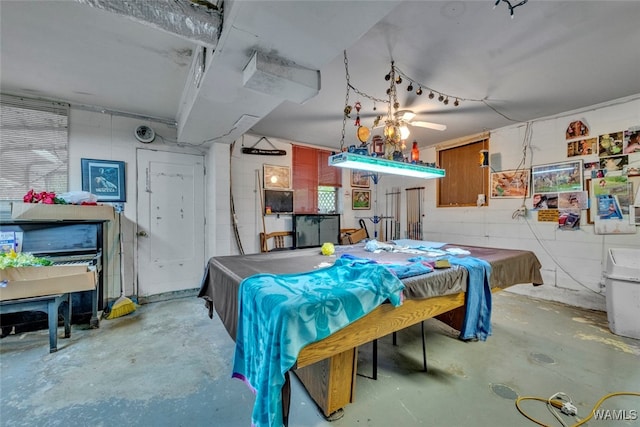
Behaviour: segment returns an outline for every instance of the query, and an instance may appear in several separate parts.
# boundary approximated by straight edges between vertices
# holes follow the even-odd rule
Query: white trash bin
[[[611,248],[608,253],[608,257],[604,274],[606,286],[606,302],[609,327],[614,334],[631,338],[640,339],[640,249],[616,248]]]

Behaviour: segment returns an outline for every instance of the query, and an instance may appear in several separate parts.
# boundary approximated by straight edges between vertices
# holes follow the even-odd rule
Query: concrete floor
[[[614,391],[640,391],[640,341],[614,335],[608,330],[606,313],[589,311],[504,292],[494,296],[493,334],[486,342],[466,343],[457,340],[453,330],[433,319],[426,322],[429,373],[423,372],[419,324],[398,333],[399,347],[391,346],[391,336],[380,340],[378,381],[357,376],[356,402],[346,407],[343,418],[328,423],[293,376],[290,426],[535,426],[515,409],[514,400],[518,395],[548,398],[556,392],[566,392],[573,400],[580,416],[585,417],[600,398]],[[71,339],[58,339],[59,352],[49,355],[47,330],[10,335],[0,341],[0,422],[2,426],[239,426],[248,427],[254,396],[242,382],[230,378],[234,345],[217,317],[210,321],[202,300],[192,297],[142,305],[131,315],[112,320],[103,320],[99,329],[92,330],[82,325],[73,325]],[[601,408],[640,412],[640,398],[624,396],[607,400]],[[532,416],[552,426],[559,425],[541,402],[526,402],[522,405]],[[359,352],[359,372],[366,375],[371,373],[371,345],[366,345]],[[589,425],[639,426],[640,420],[590,421]],[[568,425],[577,420],[564,417]]]

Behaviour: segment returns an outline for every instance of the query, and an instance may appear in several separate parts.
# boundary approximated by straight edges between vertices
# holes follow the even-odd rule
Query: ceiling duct
[[[111,0],[76,0],[77,2],[126,17],[140,23],[174,34],[194,42],[213,47],[217,45],[222,27],[222,14],[215,5],[205,0],[150,0],[118,2]]]
[[[306,68],[280,58],[271,57],[259,52],[255,52],[243,70],[243,83],[245,87],[270,95],[302,104],[319,93],[320,87],[320,71]]]

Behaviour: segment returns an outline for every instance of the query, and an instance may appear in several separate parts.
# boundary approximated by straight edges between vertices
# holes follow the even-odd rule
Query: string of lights
[[[385,80],[390,81],[393,75],[394,84],[402,84],[404,80],[408,81],[407,89],[408,93],[415,90],[416,95],[420,96],[428,91],[427,98],[438,101],[446,105],[450,104],[450,99],[453,99],[453,104],[456,108],[463,102],[479,102],[483,104],[499,115],[510,121],[518,123],[522,121],[510,117],[500,111],[493,106],[486,99],[469,98],[444,92],[436,89],[416,80],[404,72],[392,62],[391,70],[385,76]],[[352,84],[349,78],[347,78],[347,91],[351,90],[358,95],[373,101],[375,111],[375,103],[388,104],[388,108],[392,106],[393,101],[389,99],[382,99],[366,93]],[[349,77],[348,68],[348,60],[346,51],[345,49],[344,56],[347,77]],[[389,90],[393,89],[387,89],[387,95],[390,95]],[[397,94],[391,94],[394,99]]]
[[[442,92],[417,81],[409,76],[396,66],[393,64],[393,70],[396,74],[395,81],[398,85],[403,82],[403,78],[409,82],[406,90],[410,92],[414,90],[414,85],[417,86],[416,95],[422,95],[425,89],[429,91],[428,96],[429,99],[433,99],[437,96],[437,100],[445,105],[449,105],[449,98],[454,99],[453,105],[457,107],[463,101],[483,102],[485,100],[481,99],[467,98]],[[391,77],[389,73],[385,77],[386,81]]]
[[[494,9],[502,2],[506,3],[510,12],[510,15],[513,20],[514,17],[514,9],[527,3],[529,1],[527,0],[523,0],[518,3],[514,5],[512,4],[510,0],[496,0],[496,2],[494,6]]]
[[[450,94],[437,90],[417,81],[409,76],[396,66],[393,64],[393,70],[396,75],[395,80],[397,84],[403,83],[403,78],[408,81],[407,91],[413,91],[415,86],[417,86],[416,94],[420,96],[423,94],[425,89],[429,91],[428,98],[431,99],[436,99],[445,105],[449,105],[449,98],[454,99],[453,105],[458,107],[462,101],[471,102],[478,102],[482,103],[499,115],[512,122],[521,122],[521,120],[514,119],[499,111],[485,99],[468,98]],[[387,80],[392,77],[389,73],[384,77]]]

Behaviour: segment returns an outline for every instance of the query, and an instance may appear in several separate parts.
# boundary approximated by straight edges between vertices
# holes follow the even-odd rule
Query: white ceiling
[[[343,49],[347,49],[351,85],[374,98],[387,99],[385,78],[392,62],[415,82],[451,96],[449,105],[427,98],[406,90],[406,81],[397,87],[400,107],[414,110],[420,120],[446,124],[446,132],[413,127],[410,138],[425,146],[514,123],[526,121],[640,93],[640,1],[531,1],[514,9],[513,20],[504,1],[494,7],[494,0],[456,1],[225,1],[222,34],[214,50],[199,88],[195,88],[191,71],[192,54],[202,42],[165,31],[143,22],[71,0],[61,1],[0,1],[0,89],[5,93],[65,101],[75,105],[128,113],[178,123],[178,140],[190,143],[230,142],[247,130],[258,135],[339,148],[346,89]],[[302,105],[243,87],[243,69],[255,50],[322,72],[320,93]],[[362,102],[362,124],[371,125],[374,114],[386,113],[386,105],[373,102],[350,91],[350,103]],[[346,145],[356,143],[353,120],[347,121]],[[243,115],[257,117],[258,123],[239,121]],[[461,98],[460,107],[453,107],[453,98]]]

